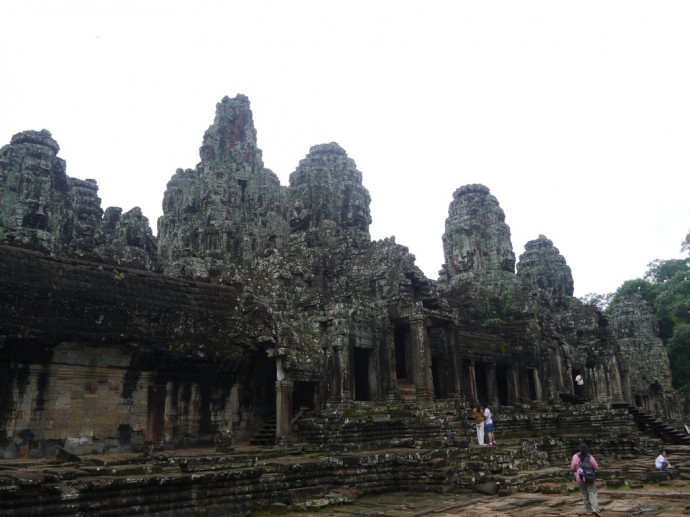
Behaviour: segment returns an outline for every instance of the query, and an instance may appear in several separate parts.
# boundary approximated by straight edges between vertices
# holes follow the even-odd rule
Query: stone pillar
[[[530,371],[533,376],[534,383],[536,400],[538,401],[542,401],[544,397],[543,392],[541,380],[539,374],[539,372],[536,368]]]
[[[585,384],[585,398],[597,402],[608,402],[607,396],[606,376],[601,365],[588,365],[584,376]]]
[[[431,404],[433,397],[433,380],[431,372],[431,353],[425,323],[425,319],[422,315],[410,319],[411,343],[412,347],[413,367],[413,375],[416,391],[416,395],[417,401],[425,405]]]
[[[275,358],[276,370],[276,380],[275,384],[276,392],[276,417],[275,444],[289,444],[291,440],[292,410],[292,394],[294,385],[293,381],[287,380],[283,366],[283,362],[287,354],[287,350],[283,348],[272,348],[267,350],[267,356]]]
[[[332,405],[336,405],[351,402],[354,389],[352,373],[353,349],[347,345],[347,339],[344,337],[337,337],[330,348],[326,350],[327,354],[326,362],[327,364],[326,380],[328,388],[327,404]]]
[[[276,444],[281,445],[287,445],[291,443],[292,407],[292,395],[294,384],[292,381],[284,380],[279,380],[275,382],[276,390]]]
[[[563,373],[561,355],[562,346],[560,346],[555,350],[551,353],[552,373],[552,377],[554,380],[554,388],[557,393],[560,393],[566,391],[566,388],[563,381],[565,377]]]
[[[340,364],[340,347],[336,344],[325,349],[326,359],[326,386],[327,390],[326,401],[327,405],[336,405],[342,401],[342,386],[343,382],[342,377],[343,373]]]
[[[387,401],[392,402],[400,399],[400,395],[397,391],[397,377],[396,370],[397,366],[395,344],[395,325],[389,325],[387,337],[385,345],[386,346],[389,359],[388,372],[380,372],[384,375],[386,375],[387,379],[384,396]]]
[[[468,382],[469,386],[470,394],[473,404],[479,401],[478,397],[476,379],[476,372],[475,365],[474,361],[470,361],[468,365]]]
[[[624,399],[627,403],[631,405],[635,405],[634,399],[632,393],[630,382],[630,377],[627,371],[621,373],[621,381],[623,392]]]
[[[613,402],[626,402],[624,382],[621,377],[620,373],[621,369],[615,356],[611,356],[610,373],[611,398]]]
[[[452,362],[452,369],[453,379],[452,377],[453,394],[454,398],[459,399],[463,398],[464,392],[462,380],[463,374],[463,366],[459,351],[459,347],[456,346],[455,337],[455,332],[451,329],[446,329],[446,334],[450,359]]]
[[[354,388],[353,368],[354,354],[353,348],[348,345],[348,341],[346,337],[342,337],[340,341],[341,345],[334,350],[338,357],[338,362],[342,373],[341,394],[341,401],[345,402],[349,402],[353,400]]]

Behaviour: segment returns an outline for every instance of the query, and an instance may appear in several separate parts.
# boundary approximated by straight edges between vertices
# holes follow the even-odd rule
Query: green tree
[[[660,285],[658,291],[655,308],[657,317],[659,321],[659,329],[661,337],[665,342],[671,339],[679,326],[690,321],[690,272],[685,265],[685,271],[679,271],[673,276]]]
[[[648,269],[644,277],[647,281],[658,284],[667,282],[680,273],[687,276],[688,268],[687,259],[660,260],[658,259],[648,264]]]
[[[668,351],[674,387],[690,395],[690,324],[686,323],[681,323],[676,327],[672,336],[668,342]]]

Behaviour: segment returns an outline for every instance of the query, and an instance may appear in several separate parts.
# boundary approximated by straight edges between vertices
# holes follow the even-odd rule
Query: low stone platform
[[[556,508],[554,515],[562,515],[570,498],[579,501],[569,464],[574,451],[585,435],[600,466],[599,489],[628,495],[658,486],[671,498],[675,490],[683,494],[690,479],[690,446],[663,444],[660,439],[640,433],[627,409],[593,405],[588,407],[502,408],[496,447],[478,447],[467,408],[438,404],[428,409],[397,407],[385,414],[367,407],[351,409],[339,419],[331,415],[310,418],[295,428],[295,444],[290,446],[255,446],[243,443],[217,448],[149,450],[145,453],[91,454],[80,457],[61,449],[54,459],[32,457],[0,460],[0,514],[4,517],[54,517],[58,516],[125,517],[141,514],[158,517],[211,517],[283,514],[287,512],[348,511],[375,495],[397,493],[423,498],[432,493],[470,504],[476,499],[502,516],[529,507],[531,516],[544,514],[541,505]],[[672,477],[654,472],[654,458],[663,445],[676,469]],[[365,508],[365,515],[376,515],[376,511]]]
[[[163,517],[197,516],[304,515],[319,511],[319,515],[507,515],[581,515],[582,505],[568,465],[526,464],[541,455],[524,458],[524,443],[507,441],[496,447],[449,447],[441,449],[403,448],[338,453],[311,451],[298,447],[288,448],[239,446],[223,454],[209,448],[159,452],[150,455],[132,454],[85,456],[79,463],[18,459],[0,461],[0,514],[7,517],[69,516],[110,517],[142,514]],[[653,457],[630,457],[610,461],[604,456],[597,458],[602,466],[599,484],[602,507],[622,515],[683,515],[690,503],[690,446],[668,446],[669,458],[676,469],[673,475],[660,479],[653,469]]]

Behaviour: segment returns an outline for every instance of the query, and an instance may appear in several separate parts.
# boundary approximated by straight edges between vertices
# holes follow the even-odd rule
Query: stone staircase
[[[601,483],[614,488],[627,484],[656,483],[671,479],[690,479],[690,446],[670,444],[640,429],[627,408],[584,403],[573,406],[525,407],[499,407],[495,413],[497,447],[478,447],[475,440],[469,450],[466,462],[459,465],[457,484],[464,487],[493,483],[503,491],[565,490],[572,485],[573,475],[569,469],[571,458],[582,440],[586,440],[600,465]],[[661,448],[665,448],[674,467],[673,474],[655,472],[654,460]]]
[[[650,432],[664,440],[664,442],[669,443],[683,445],[690,445],[690,434],[675,427],[662,420],[650,412],[638,407],[629,405],[620,405],[626,408],[628,412],[632,415],[640,430],[646,432]]]
[[[363,451],[401,447],[445,449],[445,463],[438,462],[435,472],[444,482],[465,488],[490,481],[510,490],[519,490],[523,487],[557,481],[563,483],[571,482],[570,459],[582,440],[586,440],[594,452],[609,466],[639,455],[654,458],[662,444],[661,440],[641,432],[627,409],[589,403],[548,406],[501,406],[494,413],[497,447],[478,447],[470,406],[458,401],[436,401],[432,408],[421,408],[413,404],[392,405],[388,409],[360,404],[326,414],[315,415],[296,424],[294,431],[302,444],[316,444],[321,451]]]
[[[277,420],[274,414],[272,417],[265,421],[261,427],[249,440],[249,445],[256,446],[272,446],[276,444],[276,430]],[[297,407],[293,409],[292,423],[293,424],[300,419],[309,416],[313,411],[307,407]]]
[[[551,461],[560,461],[559,458],[567,458],[568,462],[581,441],[586,441],[591,448],[614,458],[644,454],[653,454],[658,448],[661,441],[642,432],[627,409],[603,404],[586,403],[574,405],[532,406],[527,405],[501,406],[495,413],[494,417],[496,440],[499,444],[506,439],[520,439],[532,444],[547,452]]]
[[[276,433],[276,417],[272,415],[262,426],[249,440],[249,444],[255,446],[262,446],[275,445]]]
[[[354,402],[343,408],[324,411],[306,416],[293,424],[293,432],[298,443],[308,443],[322,450],[343,451],[382,449],[393,447],[466,447],[470,442],[474,428],[468,425],[466,417],[467,410],[463,404],[453,400],[435,402],[432,407],[422,408],[415,404],[393,404],[385,406],[364,402]]]

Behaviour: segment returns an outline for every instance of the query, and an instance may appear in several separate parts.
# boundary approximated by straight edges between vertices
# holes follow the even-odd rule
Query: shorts
[[[493,432],[494,428],[494,427],[493,423],[486,423],[485,426],[485,432],[489,433]]]

